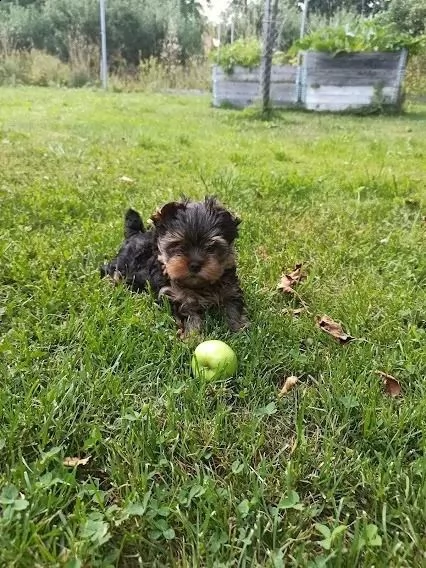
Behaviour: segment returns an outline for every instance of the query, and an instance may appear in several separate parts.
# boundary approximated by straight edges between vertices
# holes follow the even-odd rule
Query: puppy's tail
[[[139,233],[144,233],[145,231],[143,223],[141,217],[138,212],[130,208],[126,213],[125,218],[124,235],[126,239]]]

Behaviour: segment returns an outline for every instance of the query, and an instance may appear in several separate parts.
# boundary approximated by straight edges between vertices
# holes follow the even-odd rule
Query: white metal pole
[[[306,25],[308,8],[309,0],[304,0],[302,11],[301,25],[300,32],[300,36],[301,40],[304,37]]]
[[[300,103],[302,102],[303,94],[303,84],[304,79],[302,76],[302,69],[303,57],[302,52],[299,51],[298,56],[298,62],[296,82],[297,94],[297,102]],[[304,0],[302,11],[301,25],[300,30],[300,39],[303,39],[306,30],[306,26],[308,11],[309,0]]]
[[[108,75],[107,64],[107,58],[106,35],[105,7],[105,0],[100,0],[100,12],[101,34],[101,77],[102,85],[105,90],[107,89],[107,79]]]

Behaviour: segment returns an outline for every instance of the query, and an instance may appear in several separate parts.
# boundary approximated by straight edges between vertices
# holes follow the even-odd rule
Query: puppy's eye
[[[179,243],[175,242],[177,243],[170,243],[167,247],[167,253],[170,255],[174,255],[179,254],[182,252],[181,247],[181,243]]]

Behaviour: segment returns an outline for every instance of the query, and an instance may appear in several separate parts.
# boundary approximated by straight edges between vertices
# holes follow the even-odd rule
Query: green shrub
[[[392,24],[398,31],[407,33],[413,36],[418,36],[426,33],[426,0],[391,0],[388,9],[380,13],[377,17],[379,21],[385,24]]]
[[[425,36],[414,37],[406,33],[400,33],[395,30],[394,26],[390,25],[381,25],[377,22],[373,20],[365,20],[352,25],[348,25],[337,27],[327,27],[316,31],[295,42],[290,51],[293,55],[300,50],[312,50],[332,53],[347,52],[352,52],[397,51],[405,47],[412,54],[416,53],[422,50],[425,42]]]
[[[413,56],[408,63],[406,72],[405,85],[407,95],[412,96],[426,95],[426,52]]]
[[[258,67],[261,62],[261,46],[260,41],[254,38],[247,39],[249,40],[241,39],[236,41],[232,44],[227,44],[219,50],[212,52],[213,61],[221,66],[227,73],[232,73],[234,66],[240,66],[248,68]],[[276,65],[287,65],[293,63],[294,57],[290,54],[283,51],[276,51],[273,55],[272,62]]]
[[[29,83],[38,86],[57,86],[66,85],[69,81],[69,67],[58,59],[58,58],[44,52],[36,50],[32,50],[28,56],[28,59],[30,63]]]
[[[2,54],[0,58],[0,85],[23,85],[48,86],[55,86],[66,85],[69,80],[69,70],[68,66],[55,57],[44,52],[36,50],[26,51],[20,51],[14,50],[6,54]]]
[[[260,63],[261,57],[261,48],[259,40],[255,38],[250,38],[248,39],[240,39],[231,44],[228,44],[213,52],[212,52],[214,61],[219,65],[227,72],[232,72],[234,66],[241,66],[249,68],[257,67]]]
[[[27,55],[13,52],[6,57],[0,57],[0,85],[12,85],[12,86],[30,83],[31,69],[31,63],[30,59]]]
[[[128,64],[137,65],[141,60],[160,55],[163,42],[170,27],[175,30],[181,47],[181,62],[186,62],[192,55],[202,53],[202,35],[205,28],[205,23],[200,14],[197,2],[177,2],[173,0],[114,0],[114,2],[106,2],[106,20],[108,44],[108,53],[111,59],[120,55]],[[5,2],[0,0],[0,50],[2,50],[2,36],[6,34],[10,45],[19,50],[27,50],[34,48],[48,52],[66,62],[70,60],[70,42],[82,38],[85,44],[100,45],[99,25],[99,0],[42,0],[23,7],[16,2]]]

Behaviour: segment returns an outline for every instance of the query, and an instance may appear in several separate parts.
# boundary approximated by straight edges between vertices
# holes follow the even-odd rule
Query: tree
[[[192,18],[196,19],[201,20],[202,16],[202,5],[196,0],[179,0],[179,7],[181,16],[186,20]]]
[[[426,33],[426,0],[391,0],[388,11],[382,16],[383,21],[393,24],[398,31],[408,33],[414,36],[418,36]]]

